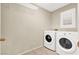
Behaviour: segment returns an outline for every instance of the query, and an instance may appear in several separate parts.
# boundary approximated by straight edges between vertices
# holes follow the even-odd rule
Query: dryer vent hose
[[[1,42],[5,41],[5,38],[0,38],[0,41],[3,41]]]
[[[79,47],[79,40],[77,43],[78,49]]]

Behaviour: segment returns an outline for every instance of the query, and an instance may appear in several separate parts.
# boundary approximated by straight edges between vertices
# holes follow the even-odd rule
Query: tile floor
[[[55,52],[53,52],[53,51],[48,49],[44,47],[42,47],[37,49],[36,49],[27,53],[23,54],[26,55],[59,55]]]

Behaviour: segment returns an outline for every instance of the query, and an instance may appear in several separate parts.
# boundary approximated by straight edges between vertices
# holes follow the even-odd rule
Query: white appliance
[[[56,37],[56,31],[44,31],[44,47],[45,47],[54,51],[56,50],[56,44],[55,46],[56,40],[55,41]]]
[[[67,54],[71,55],[75,54],[79,54],[79,43],[78,32],[67,32],[59,31],[61,32],[57,32],[56,41],[56,52],[59,54],[65,55],[65,54],[69,55]]]

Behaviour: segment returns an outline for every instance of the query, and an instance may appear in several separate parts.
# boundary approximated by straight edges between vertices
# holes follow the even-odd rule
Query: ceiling
[[[70,3],[36,3],[34,4],[50,12],[52,12],[56,10],[69,4]]]
[[[34,9],[38,9],[40,7],[43,9],[48,10],[46,11],[52,12],[56,10],[69,4],[70,3],[21,3],[19,4],[29,8]]]

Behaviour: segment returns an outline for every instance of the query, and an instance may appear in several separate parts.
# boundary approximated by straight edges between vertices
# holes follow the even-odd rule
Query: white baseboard
[[[32,49],[26,50],[25,51],[18,54],[16,55],[24,55],[22,54],[27,53],[31,51],[39,48],[43,46],[40,46]]]

